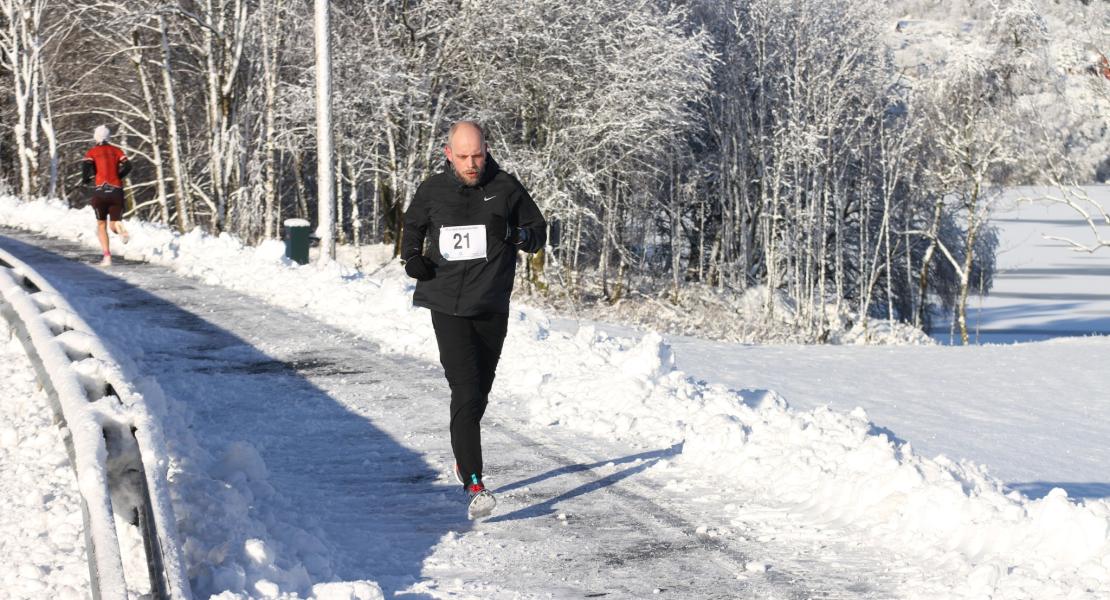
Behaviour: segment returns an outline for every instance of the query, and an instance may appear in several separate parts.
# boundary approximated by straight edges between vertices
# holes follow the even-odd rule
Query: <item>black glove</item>
[[[411,277],[419,281],[426,281],[434,278],[435,274],[436,264],[428,258],[422,255],[416,255],[405,262],[405,271]]]

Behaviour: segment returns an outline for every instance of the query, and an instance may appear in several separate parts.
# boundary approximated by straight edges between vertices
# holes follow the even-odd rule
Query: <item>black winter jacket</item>
[[[547,238],[546,223],[540,211],[521,183],[509,173],[502,171],[492,157],[487,154],[485,168],[476,186],[467,186],[459,180],[449,162],[443,172],[431,176],[420,185],[404,217],[401,256],[406,261],[423,254],[426,239],[428,243],[427,257],[434,263],[434,278],[417,283],[413,299],[414,305],[457,316],[474,316],[486,313],[508,313],[510,296],[514,281],[517,251],[535,252],[544,247]],[[442,249],[449,257],[456,248],[465,248],[469,240],[463,232],[472,233],[481,230],[450,230],[441,237],[449,247],[440,249],[441,227],[484,226],[487,246],[485,258],[447,260]],[[526,230],[527,239],[518,245],[506,240],[506,224],[514,232],[516,227]]]

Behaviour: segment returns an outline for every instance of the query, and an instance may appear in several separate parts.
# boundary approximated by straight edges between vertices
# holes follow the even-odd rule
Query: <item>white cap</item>
[[[103,143],[107,141],[110,135],[110,131],[106,125],[99,125],[94,131],[93,137],[96,143]]]

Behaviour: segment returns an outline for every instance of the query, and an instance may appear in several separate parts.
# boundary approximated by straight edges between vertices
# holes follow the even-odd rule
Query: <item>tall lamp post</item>
[[[335,210],[331,113],[331,76],[329,8],[328,0],[315,0],[316,99],[317,149],[318,223],[316,233],[320,240],[319,263],[323,264],[332,261],[335,255]]]

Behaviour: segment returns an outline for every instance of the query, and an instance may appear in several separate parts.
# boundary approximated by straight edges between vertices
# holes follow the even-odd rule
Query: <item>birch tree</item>
[[[48,3],[44,0],[0,0],[0,15],[3,26],[0,31],[0,66],[11,74],[15,122],[11,124],[19,170],[19,189],[21,197],[26,201],[43,190],[40,180],[42,155],[42,135],[46,135],[51,148],[49,158],[53,170],[56,166],[56,141],[49,107],[45,105],[47,79],[44,70],[45,57],[42,52],[50,37],[63,26],[56,19],[51,27],[47,17]]]

